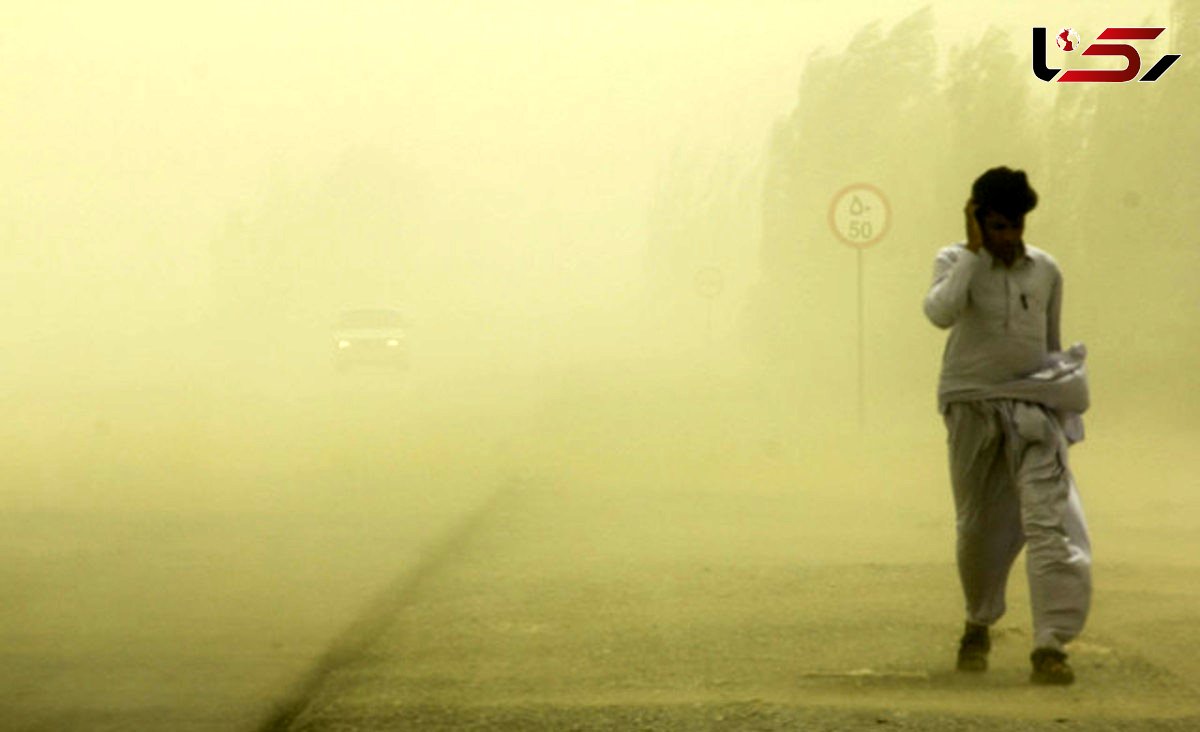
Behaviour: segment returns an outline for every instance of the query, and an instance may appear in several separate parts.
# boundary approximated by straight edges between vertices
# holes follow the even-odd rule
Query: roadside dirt
[[[804,494],[611,489],[591,485],[519,493],[459,550],[458,559],[397,607],[393,621],[358,657],[330,671],[289,727],[294,730],[457,729],[733,730],[832,729],[1032,730],[1053,729],[1194,729],[1200,721],[1197,663],[1183,651],[1193,643],[1200,569],[1107,566],[1100,572],[1098,609],[1086,634],[1070,650],[1080,681],[1071,688],[1040,688],[1028,684],[1028,608],[1019,565],[1013,573],[1009,614],[997,628],[991,671],[978,676],[956,675],[951,666],[961,620],[956,574],[946,557],[934,558],[945,545],[940,528],[912,529],[899,523],[881,535],[878,523],[856,524],[846,503],[827,504]],[[855,546],[892,545],[876,562],[858,561]]]

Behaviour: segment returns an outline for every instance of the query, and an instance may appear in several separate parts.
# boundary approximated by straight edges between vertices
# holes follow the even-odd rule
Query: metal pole
[[[865,420],[864,388],[865,380],[865,371],[864,354],[865,350],[864,335],[864,303],[863,280],[863,250],[860,246],[857,250],[857,305],[858,349],[858,419],[860,431],[864,426]]]

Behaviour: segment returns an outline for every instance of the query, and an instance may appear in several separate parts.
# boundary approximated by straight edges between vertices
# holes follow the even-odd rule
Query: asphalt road
[[[469,433],[459,422],[479,425],[470,415],[456,416],[405,389],[405,382],[389,375],[365,376],[302,388],[292,382],[158,387],[144,378],[103,388],[61,380],[1,396],[7,418],[0,430],[0,609],[0,730],[61,732],[103,730],[249,730],[261,725],[348,629],[396,584],[426,565],[441,542],[510,479],[489,434]]]

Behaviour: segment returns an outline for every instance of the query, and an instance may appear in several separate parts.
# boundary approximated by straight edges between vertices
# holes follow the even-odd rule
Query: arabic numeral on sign
[[[833,194],[826,212],[828,225],[835,238],[842,243],[856,249],[865,249],[879,242],[889,231],[891,220],[890,204],[883,192],[872,184],[858,183],[847,186]]]

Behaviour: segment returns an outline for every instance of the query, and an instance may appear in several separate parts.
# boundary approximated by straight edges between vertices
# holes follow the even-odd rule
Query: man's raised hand
[[[973,199],[969,199],[964,208],[967,239],[967,250],[977,254],[982,247],[982,234],[976,214],[978,206]]]

